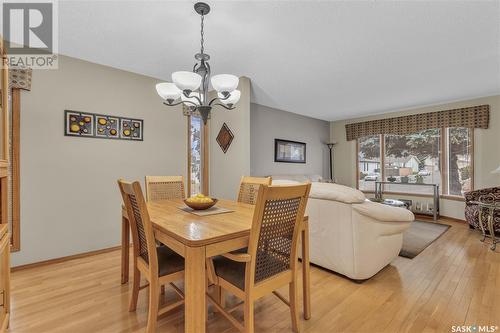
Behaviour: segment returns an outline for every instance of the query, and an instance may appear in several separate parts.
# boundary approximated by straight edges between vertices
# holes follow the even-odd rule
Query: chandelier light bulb
[[[172,73],[172,80],[177,87],[183,91],[187,91],[185,90],[192,91],[197,90],[200,86],[202,78],[199,74],[193,72],[185,71],[180,71]]]
[[[168,104],[171,104],[181,97],[182,93],[182,92],[174,83],[164,82],[165,83],[160,83],[156,85],[156,89],[158,94],[162,99],[166,100]]]
[[[226,99],[222,93],[218,93],[219,100],[225,105],[231,107],[237,103],[238,103],[239,100],[241,96],[241,92],[239,90],[235,90],[230,93],[230,94]]]
[[[211,80],[212,85],[215,90],[220,93],[232,92],[237,88],[239,83],[239,79],[237,76],[229,74],[220,74],[212,77]]]

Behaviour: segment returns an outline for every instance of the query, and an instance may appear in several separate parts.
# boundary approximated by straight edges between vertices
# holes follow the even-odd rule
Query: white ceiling
[[[230,73],[252,79],[252,102],[325,120],[343,119],[417,106],[500,93],[500,5],[498,1],[455,1],[209,1],[213,11],[205,19],[206,53],[211,54],[212,73]],[[191,70],[194,63],[193,55],[199,51],[199,18],[192,8],[194,1],[61,1],[59,5],[59,53],[167,80],[174,70]]]

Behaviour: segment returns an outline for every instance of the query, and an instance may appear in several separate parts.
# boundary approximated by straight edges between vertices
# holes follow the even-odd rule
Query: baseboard
[[[121,245],[108,248],[77,254],[58,258],[51,259],[33,263],[11,267],[11,272],[32,268],[63,262],[67,261],[96,255],[110,252],[115,251],[121,249]]]

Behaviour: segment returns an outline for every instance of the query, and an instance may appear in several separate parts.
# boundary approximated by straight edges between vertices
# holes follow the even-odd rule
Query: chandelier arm
[[[195,103],[190,101],[181,101],[176,103],[170,104],[167,102],[163,102],[164,105],[169,106],[175,106],[183,104],[191,104],[196,107],[197,107],[199,106]]]
[[[189,91],[189,93],[185,91],[183,91],[183,95],[188,98],[195,98],[199,103],[199,105],[203,105],[203,104],[200,98],[197,96],[196,95],[192,96],[188,95],[191,93]],[[182,101],[185,102],[189,102],[196,106],[199,106],[194,103],[189,101]]]
[[[216,101],[222,101],[226,100],[231,96],[229,95],[226,97],[222,98],[216,97],[212,99],[209,103],[209,107],[210,106]]]
[[[217,104],[214,104],[214,106],[220,106],[228,110],[232,110],[236,108],[232,107],[229,107],[225,105],[219,103],[215,103]]]

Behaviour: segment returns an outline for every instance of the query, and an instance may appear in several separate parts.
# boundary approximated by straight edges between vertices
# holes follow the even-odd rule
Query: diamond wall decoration
[[[219,132],[217,136],[216,140],[219,145],[224,153],[226,153],[233,140],[234,136],[230,129],[229,128],[226,123],[224,123]]]

